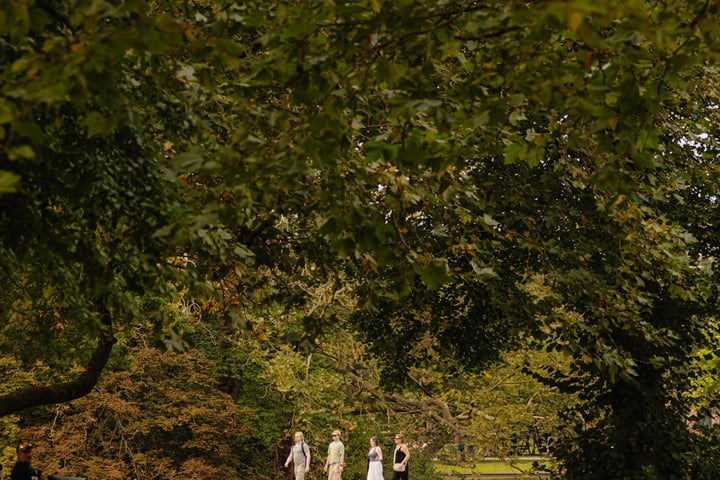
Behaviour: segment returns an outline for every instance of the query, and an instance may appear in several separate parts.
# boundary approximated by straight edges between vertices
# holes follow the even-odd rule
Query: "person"
[[[342,472],[344,468],[345,458],[344,444],[340,439],[340,431],[335,429],[332,433],[332,440],[328,447],[328,452],[326,462],[323,470],[328,473],[328,480],[341,480]]]
[[[370,438],[370,449],[368,455],[368,465],[367,480],[384,480],[382,465],[382,451],[377,437],[374,436]]]
[[[41,470],[36,471],[31,465],[33,445],[32,443],[22,441],[16,446],[17,461],[11,472],[11,480],[41,480]]]
[[[308,446],[305,442],[303,433],[299,431],[294,433],[294,442],[285,463],[286,469],[291,461],[294,463],[294,472],[295,480],[304,480],[306,475],[309,471],[311,459],[311,454]]]
[[[409,471],[408,462],[410,457],[410,453],[405,443],[405,439],[404,435],[400,433],[395,435],[394,437],[396,445],[393,456],[393,469],[392,480],[408,480],[409,476]]]

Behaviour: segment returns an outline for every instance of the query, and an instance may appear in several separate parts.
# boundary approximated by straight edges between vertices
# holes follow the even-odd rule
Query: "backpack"
[[[303,441],[301,450],[303,454],[305,457],[306,464],[308,464],[308,460],[307,458],[309,453],[310,453],[308,444]]]

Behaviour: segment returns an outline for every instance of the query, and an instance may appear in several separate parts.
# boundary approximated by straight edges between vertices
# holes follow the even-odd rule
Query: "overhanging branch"
[[[83,373],[71,381],[50,385],[39,385],[22,388],[0,397],[0,417],[9,415],[30,407],[68,402],[87,395],[96,384],[108,360],[116,340],[113,335],[108,318],[104,318],[103,322],[107,328],[100,331],[96,348]]]

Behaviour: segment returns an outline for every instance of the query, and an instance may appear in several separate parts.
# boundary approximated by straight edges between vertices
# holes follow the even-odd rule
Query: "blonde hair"
[[[295,437],[299,436],[301,441],[304,441],[304,436],[302,432],[301,431],[297,431],[296,433],[295,431],[294,437]]]
[[[404,434],[400,433],[399,433],[395,435],[396,440],[397,439],[400,439],[404,444],[405,438]]]

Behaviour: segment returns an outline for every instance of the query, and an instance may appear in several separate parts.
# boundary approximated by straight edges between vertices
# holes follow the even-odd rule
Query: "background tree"
[[[74,313],[63,316],[65,330],[84,338],[102,331],[98,366],[104,363],[116,327],[132,326],[138,293],[182,285],[193,291],[195,279],[232,288],[243,304],[219,306],[225,323],[243,323],[240,306],[289,299],[299,310],[310,305],[308,292],[291,287],[296,279],[356,287],[358,308],[350,320],[381,357],[384,383],[401,388],[411,383],[412,369],[442,360],[449,371],[485,367],[528,339],[566,356],[570,370],[533,372],[549,384],[577,394],[588,416],[561,454],[570,478],[666,478],[689,469],[693,455],[671,456],[690,441],[684,421],[696,350],[705,344],[712,312],[711,233],[701,236],[689,219],[712,218],[714,166],[690,147],[685,133],[714,132],[715,119],[692,123],[712,101],[696,102],[708,60],[717,58],[718,9],[710,2],[500,2],[351,2],[347,3],[261,2],[250,5],[208,1],[177,6],[151,2],[96,6],[12,1],[5,16],[2,78],[3,190],[2,246],[7,270],[33,301],[20,309],[6,296],[1,313],[18,321],[58,308],[57,295],[69,295]],[[337,317],[307,315],[309,340],[331,330]],[[5,414],[31,404],[24,394],[47,392],[36,389],[5,397]],[[146,181],[120,187],[123,172]],[[40,287],[56,296],[46,303],[35,302]],[[54,397],[55,402],[88,392],[86,388]],[[183,345],[182,337],[167,337],[168,345]],[[172,274],[191,270],[182,282]],[[94,384],[98,367],[83,386]],[[89,192],[72,186],[96,185]],[[700,203],[686,210],[689,197]]]
[[[166,175],[159,161],[173,142],[154,133],[173,125],[170,130],[179,135],[188,133],[181,120],[155,116],[168,105],[178,106],[176,89],[163,99],[159,87],[168,72],[159,67],[150,76],[155,82],[142,81],[144,52],[168,51],[170,43],[180,37],[180,27],[166,25],[164,36],[153,28],[164,24],[161,17],[109,5],[94,10],[90,4],[76,4],[72,10],[59,2],[9,1],[0,28],[3,67],[0,71],[2,142],[0,169],[6,186],[0,199],[2,205],[0,243],[5,288],[0,313],[3,318],[3,348],[17,355],[25,365],[46,360],[51,373],[37,384],[21,390],[6,393],[0,400],[0,412],[5,415],[36,404],[64,402],[89,393],[108,359],[117,333],[138,321],[137,295],[156,292],[171,300],[176,273],[184,270],[176,258],[178,247],[195,235],[187,228],[184,237],[170,234],[168,230],[191,222],[189,210],[183,207],[183,184]]]
[[[138,331],[136,336],[118,348],[127,357],[118,364],[111,364],[95,391],[71,403],[33,409],[30,425],[24,425],[23,435],[38,444],[34,463],[48,474],[121,479],[133,478],[202,479],[219,476],[238,476],[241,471],[251,472],[260,465],[252,456],[261,453],[260,447],[252,442],[253,436],[252,412],[237,405],[230,396],[218,390],[212,366],[197,350],[179,354],[163,352],[147,345],[147,339]],[[256,471],[253,476],[257,478],[269,478]]]
[[[684,107],[684,92],[692,91],[697,65],[716,53],[706,39],[717,35],[710,6],[672,3],[645,8],[637,3],[506,4],[501,6],[402,4],[379,4],[359,18],[351,6],[316,5],[312,15],[288,7],[266,18],[264,43],[282,57],[268,55],[254,78],[258,87],[282,80],[290,93],[290,113],[311,115],[299,128],[312,127],[314,136],[303,148],[331,135],[345,163],[345,175],[329,176],[324,191],[344,194],[317,196],[326,215],[321,231],[333,239],[331,247],[353,260],[354,271],[366,275],[368,308],[358,316],[358,326],[376,340],[375,322],[390,319],[392,335],[377,342],[404,382],[408,364],[429,360],[424,334],[431,331],[430,348],[444,336],[464,340],[497,317],[518,321],[517,329],[501,321],[502,338],[511,345],[521,330],[571,357],[570,377],[549,372],[548,381],[580,392],[592,417],[581,428],[581,440],[562,452],[571,478],[597,478],[599,474],[622,478],[666,477],[687,469],[687,458],[670,455],[688,441],[683,416],[688,407],[682,398],[694,349],[701,345],[708,315],[709,281],[703,258],[693,255],[690,225],[669,215],[676,202],[672,193],[684,179],[682,161],[699,159],[673,155],[675,139],[663,136],[663,124]],[[455,312],[469,304],[471,325],[461,316],[433,315],[433,300]],[[491,349],[479,348],[459,358],[482,365]],[[349,175],[357,189],[335,186]],[[293,152],[313,160],[295,141]],[[443,283],[452,294],[433,294]],[[487,293],[499,280],[502,294]],[[308,135],[287,128],[296,139]]]

